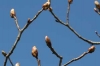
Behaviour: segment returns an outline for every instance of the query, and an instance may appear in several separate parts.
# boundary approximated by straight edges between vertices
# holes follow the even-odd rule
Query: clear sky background
[[[62,64],[64,64],[70,60],[77,57],[83,53],[83,52],[87,51],[90,46],[89,44],[85,42],[80,39],[66,27],[56,22],[55,21],[55,20],[49,11],[43,11],[35,21],[26,29],[22,35],[21,39],[18,44],[12,55],[10,57],[11,59],[14,64],[18,62],[19,62],[21,66],[37,66],[37,62],[35,58],[33,56],[32,58],[31,51],[32,47],[35,46],[38,48],[39,56],[40,61],[41,59],[41,66],[58,66],[59,60],[56,56],[52,54],[52,53],[46,45],[45,40],[46,39],[44,39],[46,35],[51,39],[53,48],[57,51],[57,53],[63,56],[63,60]],[[42,8],[42,4],[43,4],[48,0],[0,0],[0,51],[4,50],[4,51],[8,53],[10,50],[15,41],[18,34],[18,31],[14,21],[15,20],[10,17],[10,11],[13,7],[15,10],[17,15],[18,21],[19,24],[21,28],[26,24],[28,18],[33,18],[38,11]],[[95,41],[100,41],[100,39],[95,33],[95,31],[99,31],[97,32],[100,33],[100,16],[96,13],[94,11],[94,6],[95,8],[94,1],[95,0],[74,0],[72,4],[71,5],[69,21],[70,21],[70,25],[82,36],[87,39]],[[99,66],[100,64],[100,46],[98,45],[96,45],[96,49],[94,53],[86,55],[85,57],[81,59],[70,64],[68,65],[71,66]],[[63,21],[66,22],[67,4],[68,6],[67,0],[51,0],[51,5],[55,14]],[[4,61],[5,57],[1,54],[0,55],[0,66],[3,66]],[[11,66],[11,65],[8,60],[7,65],[7,66]]]

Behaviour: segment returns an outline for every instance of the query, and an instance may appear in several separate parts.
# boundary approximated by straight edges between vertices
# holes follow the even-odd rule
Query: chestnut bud
[[[95,51],[95,46],[91,46],[88,50],[89,53],[91,53]]]
[[[16,63],[15,66],[20,66],[20,64],[18,63]]]
[[[43,4],[42,8],[44,9],[42,10],[47,10],[50,6],[50,2],[45,2],[47,3]]]
[[[2,50],[2,53],[5,57],[7,55],[5,51]]]
[[[51,42],[48,36],[45,36],[45,41],[48,47],[52,47]]]
[[[38,51],[35,45],[34,47],[33,45],[32,50],[32,56],[36,58],[37,60],[38,58]]]
[[[74,0],[68,0],[68,2],[70,5],[73,1]]]
[[[11,18],[14,18],[16,15],[15,10],[13,9],[11,9],[10,14]]]
[[[100,5],[98,1],[95,1],[94,3],[97,9],[100,9]]]

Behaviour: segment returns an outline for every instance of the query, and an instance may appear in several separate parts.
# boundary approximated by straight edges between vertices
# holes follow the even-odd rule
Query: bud
[[[38,58],[38,51],[35,45],[34,47],[33,45],[32,50],[32,56],[36,58],[37,60]]]
[[[44,9],[42,10],[47,10],[50,6],[50,2],[45,2],[47,3],[43,4],[42,8]]]
[[[73,1],[74,0],[68,0],[68,2],[70,5]]]
[[[88,50],[89,53],[91,53],[95,51],[95,46],[91,46]]]
[[[13,17],[16,16],[15,10],[13,9],[11,9],[10,14],[11,18],[15,18]]]
[[[31,23],[31,21],[29,17],[27,22],[30,23]]]
[[[100,5],[98,1],[95,1],[94,3],[96,7],[96,8],[100,9]]]
[[[15,66],[20,66],[20,64],[18,63],[16,63]]]
[[[5,51],[2,50],[2,53],[5,57],[7,55]]]
[[[51,42],[48,36],[45,36],[45,41],[48,47],[52,47]]]
[[[97,8],[94,8],[94,10],[97,14],[98,11]]]

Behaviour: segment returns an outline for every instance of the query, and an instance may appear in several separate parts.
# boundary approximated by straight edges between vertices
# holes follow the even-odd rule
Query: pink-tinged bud
[[[34,47],[33,45],[32,50],[32,56],[36,58],[37,60],[38,58],[38,51],[35,45]]]
[[[91,46],[88,50],[89,53],[91,53],[95,51],[95,46]]]
[[[73,1],[74,0],[68,0],[68,2],[70,5]]]
[[[48,47],[52,47],[51,42],[48,36],[45,36],[45,41]]]
[[[5,57],[7,55],[5,51],[2,50],[2,53]]]
[[[13,17],[16,16],[15,10],[13,9],[11,9],[10,14],[11,18],[15,18]]]
[[[98,12],[97,8],[94,8],[94,11],[97,12]]]
[[[98,1],[94,1],[94,3],[96,6],[100,4],[99,3]]]
[[[44,9],[42,10],[47,10],[50,6],[50,2],[45,2],[47,3],[43,4],[42,8]]]
[[[15,66],[20,66],[20,63],[16,63]]]
[[[100,5],[98,1],[94,1],[94,3],[97,9],[100,9]]]

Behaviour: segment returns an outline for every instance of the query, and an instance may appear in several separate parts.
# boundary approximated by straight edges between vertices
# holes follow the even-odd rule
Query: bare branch
[[[97,31],[95,31],[96,35],[100,38],[100,36]]]
[[[11,60],[9,56],[9,60],[12,66],[14,66],[14,65]]]
[[[38,58],[37,60],[38,66],[41,66],[40,60]]]
[[[79,60],[89,53],[93,53],[95,50],[95,46],[91,46],[90,49],[89,47],[87,52],[85,52],[78,57],[71,60],[62,66],[66,66],[71,63],[75,61]]]
[[[30,24],[31,23],[34,21],[43,10],[42,8],[35,16],[31,21],[29,24],[29,22],[25,25],[23,29],[20,30],[18,35],[15,41],[13,46],[7,55],[4,62],[4,66],[6,66],[7,60],[13,52],[17,45],[19,40],[20,40],[21,37],[23,32],[24,32],[24,31]],[[17,22],[17,21],[16,20],[16,22]]]
[[[38,10],[38,13],[33,17],[34,18],[29,21],[31,22],[27,22],[27,23],[22,29],[23,32],[29,25],[30,24],[36,19],[43,10],[42,8],[39,12]]]
[[[94,41],[88,40],[84,38],[80,35],[68,24],[61,21],[53,12],[54,11],[50,11],[50,12],[54,17],[56,19],[56,23],[57,22],[69,28],[77,37],[90,44],[91,45],[100,45],[100,42],[96,42]]]
[[[14,16],[14,19],[18,30],[20,31],[20,29],[17,18],[18,17]]]
[[[59,66],[61,66],[62,61],[63,57],[58,54],[54,49],[55,48],[49,47],[53,54],[57,56],[60,60],[59,62]]]
[[[67,66],[69,64],[82,58],[86,55],[88,54],[88,52],[84,52],[83,54],[78,57],[71,60],[62,66]]]
[[[70,4],[68,3],[67,15],[67,22],[69,25],[69,16],[70,8]]]

